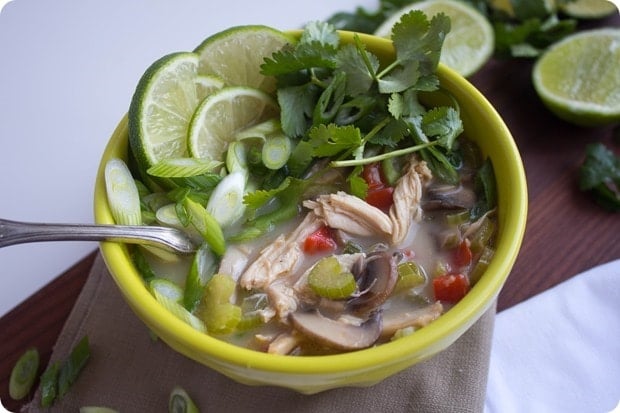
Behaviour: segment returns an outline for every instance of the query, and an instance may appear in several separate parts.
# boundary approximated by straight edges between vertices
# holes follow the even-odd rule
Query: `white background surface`
[[[143,72],[154,60],[170,52],[193,49],[207,36],[233,25],[263,24],[282,29],[298,28],[308,21],[328,18],[335,11],[353,11],[356,6],[377,7],[379,0],[313,0],[309,1],[275,0],[264,1],[248,0],[15,0],[8,3],[0,0],[0,157],[0,218],[44,222],[93,222],[92,202],[94,181],[100,156],[110,135],[127,109],[136,84]],[[18,304],[97,247],[95,242],[57,242],[16,245],[0,249],[0,275],[3,281],[0,290],[0,317]]]

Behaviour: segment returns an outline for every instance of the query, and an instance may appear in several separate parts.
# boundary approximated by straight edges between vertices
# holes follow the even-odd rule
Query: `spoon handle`
[[[52,241],[108,241],[166,246],[181,253],[190,253],[196,250],[194,243],[181,231],[172,228],[152,226],[133,226],[86,224],[63,224],[22,222],[0,219],[0,248],[21,243]]]

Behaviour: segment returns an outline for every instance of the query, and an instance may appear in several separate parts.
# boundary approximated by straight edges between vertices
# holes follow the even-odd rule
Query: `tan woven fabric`
[[[251,387],[239,384],[175,352],[161,341],[153,341],[147,329],[126,304],[99,256],[54,349],[52,360],[64,359],[80,338],[87,334],[90,340],[91,358],[77,381],[66,395],[50,409],[39,408],[40,395],[38,391],[28,411],[77,412],[81,406],[107,406],[124,413],[143,412],[166,412],[168,395],[175,385],[180,385],[188,392],[203,412],[384,412],[482,412],[484,402],[495,310],[494,306],[467,332],[456,342],[438,356],[408,369],[370,388],[343,388],[308,396],[285,389],[270,387]]]

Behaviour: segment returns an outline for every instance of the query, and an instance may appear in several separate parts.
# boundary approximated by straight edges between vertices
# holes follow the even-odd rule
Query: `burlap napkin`
[[[71,349],[86,333],[90,338],[91,357],[77,381],[65,396],[50,409],[41,409],[39,390],[28,408],[28,412],[77,412],[81,406],[106,406],[124,413],[143,412],[166,412],[169,392],[176,385],[183,386],[203,412],[392,412],[482,412],[484,403],[495,310],[494,306],[461,338],[438,356],[412,367],[370,388],[342,388],[308,396],[285,389],[272,387],[252,387],[239,384],[175,352],[160,340],[154,341],[146,328],[126,304],[103,263],[102,257],[98,255],[87,281],[57,342],[52,355],[52,361],[66,358]]]

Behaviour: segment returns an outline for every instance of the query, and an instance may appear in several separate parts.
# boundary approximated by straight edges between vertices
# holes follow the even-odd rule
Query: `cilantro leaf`
[[[617,156],[602,143],[588,145],[586,149],[586,156],[582,165],[579,170],[579,188],[583,191],[591,191],[596,201],[605,208],[611,211],[620,211],[620,157]]]
[[[452,107],[443,106],[441,107],[436,107],[428,111],[422,118],[421,127],[424,133],[428,136],[432,136],[436,137],[440,145],[450,151],[455,140],[463,131],[463,126],[458,112]]]
[[[358,96],[368,92],[373,84],[375,74],[379,67],[379,62],[375,55],[367,54],[368,61],[371,66],[371,72],[368,68],[363,56],[359,52],[356,46],[348,44],[342,47],[337,53],[336,58],[338,69],[346,73],[348,78],[346,91],[349,96]]]
[[[404,15],[403,15],[400,21],[394,25],[392,32],[392,40],[396,50],[397,60],[401,62],[410,61],[415,61],[419,62],[421,76],[435,72],[439,61],[441,50],[445,37],[450,30],[450,20],[444,13],[440,13],[434,16],[429,23],[426,16],[422,11],[414,10]]]
[[[300,44],[313,44],[315,41],[322,45],[337,48],[339,45],[340,40],[334,26],[328,22],[318,21],[313,21],[306,24],[302,33],[300,40]]]
[[[313,124],[316,125],[331,122],[335,117],[345,98],[345,90],[347,79],[345,72],[337,72],[331,80],[329,84],[320,95],[313,111]]]
[[[416,85],[420,76],[419,69],[419,63],[416,61],[409,61],[403,66],[395,69],[387,75],[380,79],[378,79],[378,84],[379,92],[389,94],[389,93],[402,92]]]
[[[287,87],[278,89],[277,94],[278,103],[281,109],[281,126],[284,133],[289,136],[294,137],[303,136],[309,126],[317,97],[320,90],[315,86],[309,83],[304,85]]]
[[[287,74],[306,69],[315,68],[324,68],[333,69],[337,66],[334,57],[336,48],[328,44],[323,44],[317,41],[310,43],[298,43],[292,47],[286,47],[281,50],[276,52],[269,58],[265,58],[264,62],[261,66],[261,73],[270,76],[275,76]]]
[[[341,126],[333,124],[326,125],[322,124],[312,128],[309,132],[310,143],[313,148],[313,155],[316,157],[328,157],[337,155],[344,151],[361,145],[362,141],[361,134],[358,128],[351,125]]]

